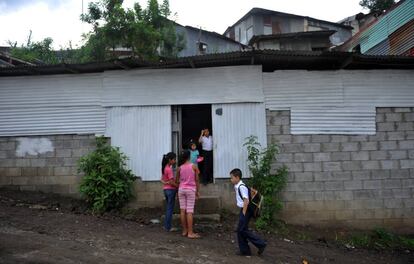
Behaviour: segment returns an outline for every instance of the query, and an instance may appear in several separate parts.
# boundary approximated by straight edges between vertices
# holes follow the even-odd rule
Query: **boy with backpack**
[[[239,208],[241,208],[239,216],[239,220],[237,228],[237,234],[239,249],[238,255],[247,256],[251,256],[251,251],[247,241],[249,241],[258,248],[258,255],[261,255],[263,253],[266,246],[266,242],[256,235],[250,231],[248,229],[249,222],[254,213],[254,207],[249,205],[252,198],[250,189],[245,185],[241,179],[242,177],[242,173],[240,169],[236,168],[230,171],[231,181],[234,186],[235,191],[236,195],[236,203]]]

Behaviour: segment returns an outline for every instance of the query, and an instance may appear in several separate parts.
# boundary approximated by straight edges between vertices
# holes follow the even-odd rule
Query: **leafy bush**
[[[248,185],[257,189],[263,196],[264,202],[261,215],[256,222],[256,227],[259,229],[268,229],[273,227],[276,223],[274,215],[281,210],[282,204],[278,197],[281,191],[286,186],[287,175],[288,171],[286,166],[283,166],[272,172],[272,162],[276,161],[276,157],[279,152],[278,146],[274,144],[270,144],[267,148],[263,149],[258,141],[256,136],[251,136],[246,139],[246,143],[243,145],[247,148],[248,154],[248,166],[252,176],[248,181]]]
[[[405,249],[414,250],[414,239],[394,234],[382,228],[376,228],[369,234],[365,234],[353,235],[346,243],[359,248],[372,248],[380,250],[383,249]]]
[[[104,137],[97,137],[96,142],[97,146],[96,150],[87,155],[82,157],[79,161],[79,171],[85,173],[80,185],[80,191],[90,205],[94,213],[101,213],[116,208],[120,208],[131,198],[132,194],[131,190],[132,184],[135,178],[131,171],[125,168],[127,156],[120,152],[118,148],[113,147],[109,145]]]

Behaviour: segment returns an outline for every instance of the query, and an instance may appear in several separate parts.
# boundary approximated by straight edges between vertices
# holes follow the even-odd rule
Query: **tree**
[[[156,60],[159,56],[166,57],[176,57],[179,51],[184,48],[183,37],[176,34],[174,23],[168,19],[171,13],[168,0],[164,0],[162,5],[158,4],[157,0],[149,0],[146,9],[142,9],[138,3],[135,3],[133,9],[126,9],[122,7],[123,0],[99,0],[101,1],[89,3],[88,12],[81,16],[81,20],[92,25],[93,29],[89,34],[85,35],[86,44],[81,49],[82,57],[84,61],[99,61],[117,57],[116,52],[116,48],[129,48],[132,54],[146,60]]]
[[[53,40],[52,38],[45,38],[41,41],[37,42],[32,42],[31,38],[32,36],[32,31],[30,31],[27,41],[25,45],[23,44],[19,47],[16,42],[9,41],[9,45],[12,47],[10,52],[11,56],[30,62],[37,64],[53,64],[58,63],[58,59],[55,53],[52,48]]]
[[[363,7],[369,9],[371,13],[381,13],[390,8],[396,1],[394,0],[361,0],[359,4]]]

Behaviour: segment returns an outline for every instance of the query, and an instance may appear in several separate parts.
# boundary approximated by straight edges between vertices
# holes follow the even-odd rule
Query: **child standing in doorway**
[[[177,229],[172,227],[172,217],[174,209],[175,201],[177,190],[177,186],[176,182],[174,178],[172,166],[176,163],[176,154],[172,152],[163,155],[162,162],[162,174],[161,181],[163,185],[163,189],[165,197],[166,203],[166,207],[164,227],[166,231],[176,231]]]
[[[190,151],[184,150],[180,158],[179,169],[178,167],[177,172],[176,181],[178,185],[178,194],[180,206],[180,218],[182,226],[182,235],[193,239],[201,237],[196,233],[194,233],[193,228],[193,217],[195,201],[199,196],[199,171],[196,165],[192,164],[190,161]]]
[[[190,150],[189,148],[190,154],[190,162],[197,166],[198,168],[198,161],[199,155],[199,151],[198,151],[196,143],[192,141],[190,141]]]

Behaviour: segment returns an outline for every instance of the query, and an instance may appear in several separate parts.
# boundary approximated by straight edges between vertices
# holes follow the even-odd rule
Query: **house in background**
[[[358,14],[344,18],[337,23],[353,27],[352,32],[352,36],[356,34],[366,26],[376,20],[379,15],[380,14],[374,13],[365,14],[363,13],[358,13]]]
[[[246,46],[232,39],[218,33],[204,30],[190,26],[183,26],[179,24],[175,23],[176,28],[176,32],[183,35],[185,44],[185,48],[180,52],[179,51],[178,57],[183,57],[201,55],[217,53],[224,53],[229,52],[240,51],[244,50]]]
[[[352,36],[352,27],[336,23],[321,20],[309,17],[290,14],[258,8],[253,8],[239,20],[225,31],[224,35],[243,44],[250,44],[257,48],[262,48],[280,50],[326,50],[333,46],[341,45]]]
[[[385,13],[370,23],[369,23],[350,39],[337,49],[341,51],[354,51],[369,55],[395,55],[414,56],[414,0],[401,0]]]

